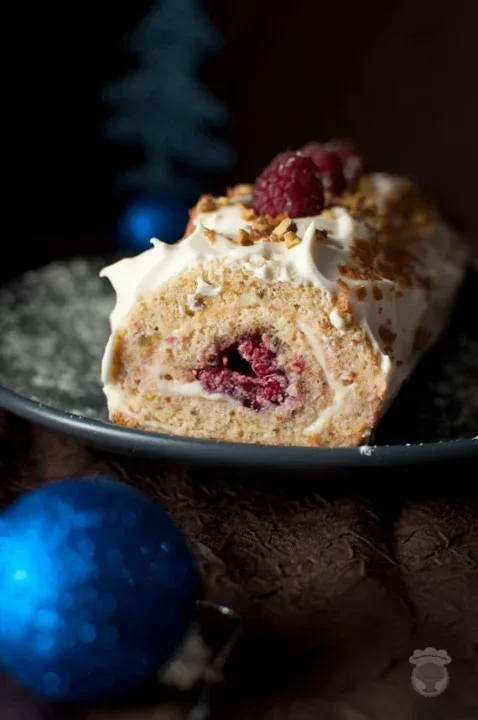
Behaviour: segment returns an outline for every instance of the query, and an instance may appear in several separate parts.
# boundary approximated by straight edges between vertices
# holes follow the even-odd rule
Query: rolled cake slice
[[[465,274],[468,256],[465,244],[433,211],[408,180],[376,173],[363,178],[357,191],[330,201],[317,216],[289,218],[283,214],[276,218],[258,216],[251,207],[250,186],[239,186],[223,198],[202,197],[191,215],[186,236],[173,247],[152,239],[153,247],[135,258],[120,261],[102,271],[117,292],[117,302],[111,316],[111,334],[103,361],[102,376],[111,421],[119,425],[184,436],[276,445],[355,446],[367,441],[377,422],[422,354],[437,339],[447,320],[457,288]]]

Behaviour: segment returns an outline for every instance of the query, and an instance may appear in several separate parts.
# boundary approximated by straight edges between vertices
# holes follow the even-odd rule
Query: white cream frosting
[[[266,283],[292,282],[310,284],[325,293],[337,293],[340,275],[339,266],[354,264],[352,251],[355,239],[369,241],[373,232],[365,221],[354,219],[344,208],[332,207],[331,218],[322,215],[294,219],[297,236],[303,241],[288,250],[284,242],[256,242],[251,245],[239,245],[235,240],[238,231],[250,227],[237,203],[195,216],[195,230],[177,245],[169,245],[152,238],[153,247],[134,258],[124,259],[102,270],[101,276],[109,279],[116,291],[117,303],[110,317],[112,334],[103,358],[102,377],[110,409],[119,407],[119,399],[109,382],[112,344],[115,332],[138,299],[147,292],[158,288],[185,270],[220,258],[227,265],[238,265]],[[431,334],[430,344],[437,338],[444,326],[455,293],[464,275],[468,261],[468,253],[465,243],[444,222],[423,227],[419,239],[410,246],[417,264],[431,283],[428,291],[418,282],[404,288],[392,277],[381,277],[371,282],[343,278],[351,288],[361,286],[367,290],[366,297],[360,302],[352,292],[350,299],[355,319],[366,331],[382,358],[382,372],[389,384],[389,401],[393,398],[404,380],[413,369],[420,356],[413,348],[417,329],[423,324]],[[382,174],[370,177],[384,203],[389,197],[400,196],[405,180]],[[220,296],[221,287],[213,287],[202,279],[187,301],[191,309],[200,310],[199,296]],[[325,362],[319,340],[310,327],[302,329],[322,366]],[[393,361],[387,353],[387,348],[380,334],[380,328],[387,325],[396,336],[393,345]],[[330,315],[330,321],[339,332],[346,332],[344,319],[335,308]],[[338,386],[335,400],[327,411],[328,415],[338,410],[345,398],[338,397]],[[308,430],[315,433],[329,416],[322,415]],[[327,231],[327,236],[323,242],[317,242],[315,230]],[[379,302],[371,291],[371,284],[384,296]],[[189,390],[206,397],[212,397],[195,386]],[[205,230],[215,231],[214,243],[210,240]],[[175,389],[181,394],[189,394],[188,388]],[[168,394],[175,391],[168,381]],[[334,392],[334,383],[329,379],[330,388]],[[329,371],[324,367],[326,378]]]

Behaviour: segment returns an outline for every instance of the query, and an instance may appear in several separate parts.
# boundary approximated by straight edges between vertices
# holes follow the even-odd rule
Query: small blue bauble
[[[65,480],[24,495],[0,515],[0,665],[22,684],[50,700],[82,702],[94,701],[125,691],[150,678],[166,662],[183,639],[195,616],[198,588],[194,562],[181,533],[161,507],[142,493],[108,478]]]
[[[118,236],[117,241],[118,249],[127,252],[139,252],[150,247],[150,240],[154,237],[169,244],[174,243],[182,237],[188,221],[189,216],[188,212],[194,203],[190,198],[165,194],[163,195],[144,195],[137,198],[127,206],[118,224]]]

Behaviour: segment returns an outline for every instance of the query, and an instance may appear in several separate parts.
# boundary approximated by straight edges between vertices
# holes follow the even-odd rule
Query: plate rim
[[[333,448],[321,447],[279,446],[227,442],[161,434],[118,426],[111,423],[60,410],[22,395],[0,385],[0,407],[25,420],[76,438],[88,446],[92,446],[126,455],[177,461],[182,464],[231,465],[260,469],[300,470],[332,470],[413,465],[448,460],[478,457],[478,437],[415,444],[373,445],[369,454],[358,447]]]

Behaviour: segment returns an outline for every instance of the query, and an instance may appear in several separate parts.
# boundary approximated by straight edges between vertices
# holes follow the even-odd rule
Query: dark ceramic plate
[[[119,453],[190,462],[271,468],[317,469],[413,463],[478,456],[478,325],[475,318],[478,305],[478,275],[472,270],[463,288],[451,325],[439,345],[428,354],[413,377],[404,388],[377,431],[375,445],[364,448],[326,449],[271,447],[193,440],[119,428],[108,422],[104,398],[99,381],[100,363],[109,329],[108,318],[115,298],[107,280],[99,280],[98,273],[105,261],[94,258],[60,262],[26,274],[0,290],[0,406],[26,419],[76,437],[88,444]]]

